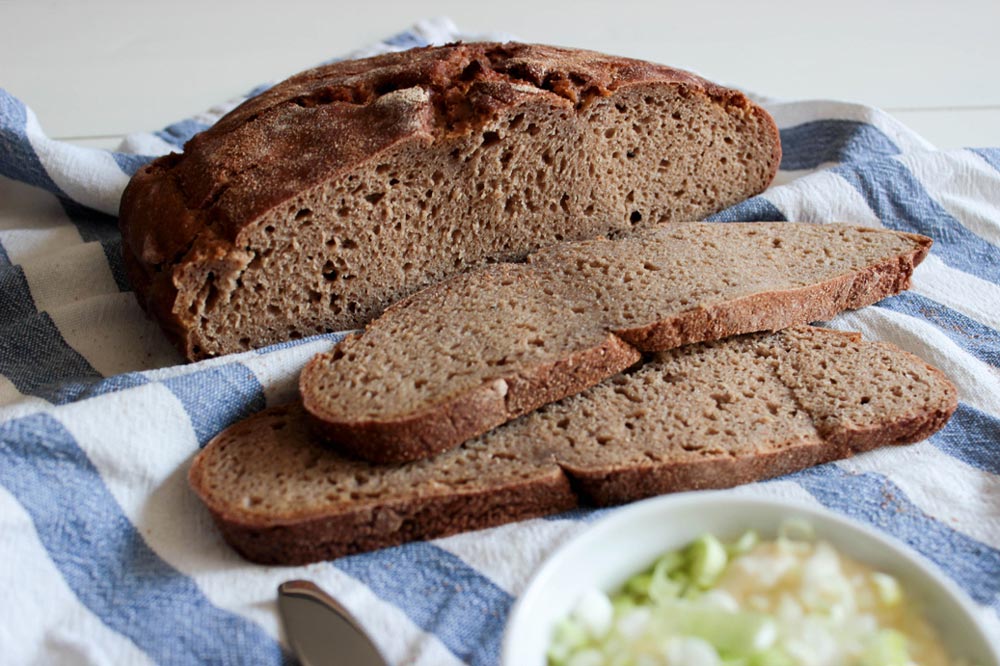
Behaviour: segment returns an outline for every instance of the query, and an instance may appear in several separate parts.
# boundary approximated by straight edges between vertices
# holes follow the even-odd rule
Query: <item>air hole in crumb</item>
[[[863,396],[860,400],[860,404],[864,405],[869,404],[871,400],[871,396]]]
[[[629,219],[632,224],[636,224],[642,220],[642,214],[638,211],[632,211]]]
[[[333,262],[329,260],[324,264],[322,272],[323,277],[328,281],[335,280],[338,276],[338,272]]]
[[[394,177],[389,180],[388,183],[390,187],[397,185],[400,182],[399,179]]]
[[[485,131],[482,136],[482,141],[481,148],[487,148],[496,144],[500,142],[501,138],[498,132],[494,131]]]
[[[344,238],[341,243],[341,247],[344,249],[353,249],[357,247],[357,243],[350,239]]]
[[[373,205],[377,204],[386,194],[383,192],[377,192],[365,196],[366,201],[367,201]]]
[[[626,152],[626,156],[628,159],[632,159],[636,157],[637,153],[637,149],[635,149]]]
[[[274,232],[276,228],[272,225],[267,225],[264,230],[266,233],[270,234]]]
[[[295,220],[301,220],[306,217],[311,215],[312,211],[307,208],[299,209],[295,215]]]

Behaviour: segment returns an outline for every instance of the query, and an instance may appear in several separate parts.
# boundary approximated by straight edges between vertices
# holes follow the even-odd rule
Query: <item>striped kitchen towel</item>
[[[124,277],[114,213],[128,176],[154,155],[174,150],[233,106],[226,105],[154,133],[128,137],[119,153],[84,149],[47,139],[30,109],[0,89],[0,530],[0,590],[0,662],[13,664],[280,663],[288,661],[275,614],[275,587],[286,578],[312,578],[354,612],[395,664],[495,664],[510,604],[547,553],[583,527],[595,513],[584,511],[294,568],[249,565],[226,547],[186,483],[186,470],[197,449],[228,424],[294,395],[296,374],[310,355],[329,348],[340,336],[330,335],[186,365],[142,314]],[[824,101],[770,102],[765,104],[780,125],[784,154],[778,180],[767,192],[717,215],[717,220],[802,220],[824,223],[842,220],[926,234],[936,240],[931,254],[916,272],[912,290],[872,307],[839,316],[830,325],[894,343],[940,367],[959,386],[959,410],[945,429],[920,445],[882,450],[730,492],[786,496],[826,506],[899,538],[931,560],[973,597],[992,632],[1000,635],[1000,148],[939,151],[877,108]],[[362,54],[466,38],[449,21],[426,21]]]

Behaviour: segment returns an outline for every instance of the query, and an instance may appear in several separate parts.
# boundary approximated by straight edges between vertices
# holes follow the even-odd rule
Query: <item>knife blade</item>
[[[278,609],[289,644],[304,666],[390,666],[368,635],[352,615],[340,604],[312,582],[304,580],[290,580],[278,586]]]

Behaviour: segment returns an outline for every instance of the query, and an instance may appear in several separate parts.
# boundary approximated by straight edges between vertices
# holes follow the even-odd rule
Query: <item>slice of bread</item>
[[[845,309],[867,305],[906,288],[915,265],[924,258],[932,241],[922,236],[853,226],[782,223],[677,223],[639,232],[626,238],[565,243],[534,253],[525,264],[496,265],[451,278],[391,307],[359,336],[350,336],[329,353],[316,356],[299,377],[302,400],[321,433],[344,452],[374,462],[405,462],[441,452],[535,408],[591,386],[639,361],[641,352],[825,319]]]
[[[609,505],[674,491],[726,487],[783,474],[883,445],[916,442],[941,428],[956,407],[956,389],[940,372],[917,358],[887,344],[862,342],[859,335],[797,326],[777,333],[747,335],[653,354],[646,365],[532,413],[433,458],[405,464],[376,465],[342,456],[312,437],[301,405],[271,408],[223,431],[197,455],[189,473],[190,484],[207,506],[227,541],[248,560],[272,564],[299,564],[559,512],[577,505]]]
[[[290,78],[241,105],[185,145],[184,153],[163,157],[137,172],[123,195],[120,214],[125,266],[138,298],[187,358],[198,359],[327,331],[359,328],[391,303],[427,285],[488,261],[514,261],[540,246],[668,221],[702,218],[764,190],[780,163],[780,139],[772,117],[742,94],[669,67],[586,51],[535,45],[478,43],[419,49],[327,65]]]

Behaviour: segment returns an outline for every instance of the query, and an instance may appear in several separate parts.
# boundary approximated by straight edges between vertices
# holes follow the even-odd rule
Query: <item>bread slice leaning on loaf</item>
[[[341,450],[373,462],[402,462],[441,452],[531,410],[589,387],[637,362],[644,351],[656,351],[700,341],[826,319],[843,310],[868,305],[908,287],[913,268],[924,258],[932,241],[925,237],[869,227],[783,223],[677,223],[639,232],[613,241],[606,238],[555,245],[530,255],[526,264],[501,264],[460,275],[418,293],[390,308],[360,335],[347,338],[332,351],[312,359],[300,377],[301,396],[319,431]]]
[[[137,172],[123,195],[120,212],[124,262],[138,299],[188,359],[197,359],[329,331],[359,328],[393,302],[420,288],[487,261],[518,260],[530,251],[556,242],[676,220],[700,219],[766,189],[780,163],[780,139],[772,117],[740,93],[666,66],[586,51],[537,45],[478,43],[419,49],[332,64],[298,74],[244,103],[185,145],[184,153],[162,157]]]
[[[610,505],[674,491],[726,487],[784,474],[883,445],[917,442],[941,428],[956,407],[956,389],[938,370],[889,344],[863,342],[858,335],[798,326],[776,333],[747,335],[658,353],[635,372],[618,375],[577,395],[552,404],[431,459],[402,464],[377,465],[342,456],[313,438],[301,405],[271,408],[223,431],[196,456],[188,478],[229,543],[247,559],[268,564],[299,564],[563,511],[578,505]]]

